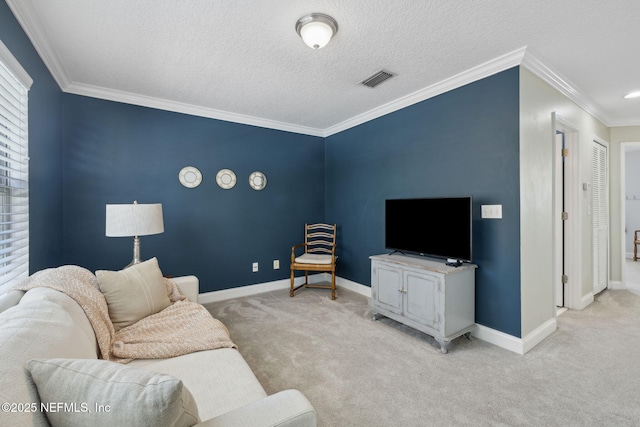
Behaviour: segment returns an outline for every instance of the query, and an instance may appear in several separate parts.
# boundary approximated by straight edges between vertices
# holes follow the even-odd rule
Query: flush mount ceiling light
[[[624,96],[625,99],[635,98],[640,97],[640,91],[635,91],[637,92],[632,92]]]
[[[319,13],[313,13],[304,16],[299,19],[296,24],[296,31],[300,36],[306,45],[314,49],[319,49],[325,46],[338,31],[338,26],[336,21],[331,17],[327,15]]]

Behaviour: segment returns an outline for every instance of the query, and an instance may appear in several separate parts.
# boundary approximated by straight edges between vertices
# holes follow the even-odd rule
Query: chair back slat
[[[331,250],[323,247],[314,248],[314,247],[309,248],[308,246],[307,251],[307,253],[318,253],[331,254],[332,252]]]
[[[332,225],[319,223],[317,224],[305,224],[305,234],[306,252],[309,253],[332,254],[332,248],[335,244],[336,240],[336,224]]]
[[[336,224],[332,225],[323,223],[316,223],[314,224],[306,224],[306,229],[309,230],[320,229],[333,230]]]
[[[309,240],[314,239],[323,238],[329,240],[333,240],[334,235],[330,233],[321,232],[317,232],[315,233],[308,233],[307,236]]]

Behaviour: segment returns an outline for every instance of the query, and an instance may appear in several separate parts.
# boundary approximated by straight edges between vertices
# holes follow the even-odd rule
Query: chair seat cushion
[[[295,258],[295,263],[308,264],[324,264],[329,265],[332,263],[332,259],[331,255],[311,254],[307,253]]]

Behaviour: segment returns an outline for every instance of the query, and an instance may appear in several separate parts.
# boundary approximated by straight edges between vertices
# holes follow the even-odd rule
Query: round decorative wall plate
[[[216,181],[219,186],[224,189],[230,189],[234,187],[236,183],[236,176],[234,172],[228,169],[221,169],[216,176]]]
[[[267,183],[267,181],[266,176],[261,172],[257,171],[252,173],[251,174],[249,178],[249,183],[251,187],[255,190],[261,190],[265,188]]]
[[[181,169],[179,173],[179,180],[182,185],[188,188],[194,188],[200,185],[202,181],[202,175],[200,171],[196,168],[191,166],[188,166]]]

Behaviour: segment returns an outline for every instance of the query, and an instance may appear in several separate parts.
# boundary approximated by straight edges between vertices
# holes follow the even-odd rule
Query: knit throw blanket
[[[222,348],[237,348],[230,339],[228,331],[224,324],[215,318],[201,305],[186,299],[171,280],[165,279],[171,305],[162,311],[144,318],[135,323],[116,332],[109,316],[106,299],[100,291],[96,276],[87,269],[77,266],[69,265],[42,270],[34,274],[14,288],[26,291],[38,287],[48,287],[64,293],[76,301],[83,309],[92,326],[96,336],[100,353],[100,358],[125,364],[134,359],[149,359],[174,357],[198,351]]]

